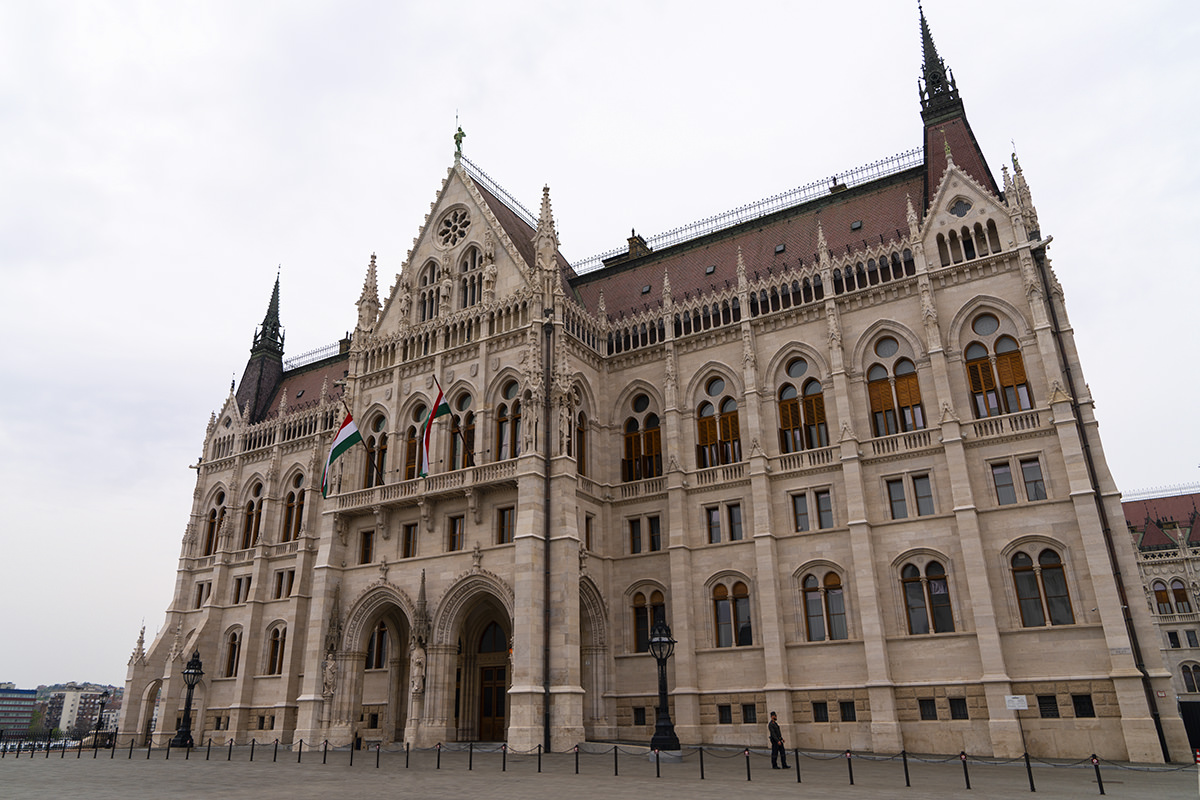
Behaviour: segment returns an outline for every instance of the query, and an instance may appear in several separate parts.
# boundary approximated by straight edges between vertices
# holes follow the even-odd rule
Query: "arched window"
[[[1191,606],[1184,583],[1180,580],[1176,579],[1171,582],[1171,589],[1175,605],[1176,613],[1191,613]]]
[[[304,478],[302,474],[297,474],[292,481],[292,488],[285,497],[284,523],[280,541],[285,542],[292,541],[298,538],[302,526],[305,491],[302,487]]]
[[[661,622],[665,624],[665,608],[664,597],[660,591],[655,590],[650,593],[649,600],[641,591],[635,594],[633,600],[634,630],[634,652],[648,652],[649,634],[654,625]]]
[[[486,653],[505,652],[508,648],[508,641],[504,631],[499,624],[493,620],[485,629],[480,638],[479,649],[479,653]]]
[[[906,605],[909,634],[920,634],[950,632],[954,631],[954,625],[947,578],[944,568],[938,561],[931,561],[926,565],[924,575],[913,563],[906,564],[901,571],[901,580]]]
[[[382,669],[387,666],[388,654],[388,634],[386,625],[381,621],[373,630],[367,644],[366,669]]]
[[[267,674],[272,675],[280,675],[283,671],[283,660],[286,642],[286,627],[281,626],[272,630],[268,645]]]
[[[993,314],[984,312],[976,316],[972,323],[972,331],[982,339],[968,344],[964,354],[976,419],[1032,409],[1032,400],[1019,346],[1012,336],[1000,333],[1000,320]],[[994,356],[988,351],[991,344]]]
[[[439,288],[437,284],[437,276],[438,268],[437,264],[431,262],[423,269],[418,280],[418,308],[419,322],[430,320],[437,317]]]
[[[725,464],[736,463],[742,460],[737,401],[729,396],[722,397],[726,382],[718,376],[709,380],[705,386],[705,392],[715,400],[701,402],[697,409],[697,467],[702,468]]]
[[[648,395],[639,392],[631,401],[631,407],[634,415],[626,419],[624,427],[624,439],[622,463],[622,480],[626,482],[662,476],[662,451],[660,421],[658,415],[650,409],[651,401]]]
[[[753,644],[748,587],[742,582],[734,582],[731,588],[723,584],[716,585],[713,591],[714,617],[717,647],[748,646]]]
[[[874,353],[885,362],[873,364],[868,371],[868,390],[874,435],[878,437],[926,428],[916,367],[908,357],[898,356],[900,349],[897,339],[886,335],[875,343]],[[885,365],[890,362],[891,370]]]
[[[1158,614],[1169,614],[1173,613],[1171,599],[1165,583],[1161,581],[1155,581],[1152,586],[1155,597]]]
[[[841,579],[836,573],[830,572],[825,575],[823,582],[818,580],[817,575],[809,574],[802,580],[807,637],[808,641],[840,640],[847,638],[847,632],[844,597]]]
[[[797,452],[803,448],[803,428],[800,409],[800,405],[796,388],[790,384],[786,384],[779,390],[779,429],[780,449],[783,454]]]
[[[419,439],[418,428],[414,425],[410,425],[407,429],[405,435],[405,463],[404,472],[405,480],[413,479],[417,477],[419,450]],[[418,408],[423,412],[424,406]]]
[[[247,549],[257,544],[259,539],[262,513],[262,483],[256,483],[251,491],[251,496],[246,505],[243,525],[241,549]]]
[[[519,385],[514,381],[510,381],[503,387],[502,396],[507,402],[500,405],[497,409],[496,434],[496,444],[497,460],[504,460],[520,456],[521,433],[520,429],[521,419],[521,407],[518,399]]]
[[[377,415],[370,424],[367,436],[364,441],[366,452],[366,459],[364,467],[364,479],[363,488],[369,488],[385,484],[387,442],[386,419],[383,415]]]
[[[224,677],[237,677],[239,667],[242,638],[240,631],[233,631],[228,636],[226,642],[226,656]]]
[[[482,260],[478,247],[470,246],[464,254],[460,264],[460,295],[459,308],[466,308],[477,304],[482,298],[482,272],[481,268]]]
[[[587,442],[587,418],[583,411],[580,411],[576,417],[575,423],[574,448],[578,474],[583,475],[587,475],[587,459],[588,455]]]
[[[720,413],[718,419],[720,446],[720,456],[722,464],[730,464],[742,461],[740,442],[740,430],[737,403],[733,398],[726,398],[721,402]]]
[[[822,385],[815,377],[801,383],[809,367],[804,358],[795,358],[788,362],[786,374],[795,381],[784,383],[779,391],[780,447],[782,453],[797,452],[801,450],[828,446],[828,436]]]
[[[214,507],[210,509],[206,521],[204,543],[202,555],[206,556],[214,554],[217,544],[219,531],[224,519],[226,510],[224,506],[225,498],[224,492],[218,492],[214,500]]]
[[[1184,682],[1186,692],[1193,693],[1197,691],[1197,673],[1200,672],[1200,666],[1184,665],[1182,668],[1182,675]]]

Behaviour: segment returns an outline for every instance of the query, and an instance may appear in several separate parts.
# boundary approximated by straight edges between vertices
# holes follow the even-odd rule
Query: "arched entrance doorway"
[[[409,689],[407,681],[410,655],[410,624],[401,598],[384,587],[372,590],[357,603],[350,616],[344,657],[347,668],[346,711],[355,747],[370,743],[389,743],[403,740],[408,715]]]
[[[507,638],[499,624],[493,621],[485,628],[478,645],[478,661],[480,694],[478,731],[480,741],[501,741],[506,738],[507,692],[510,682]]]
[[[503,741],[507,739],[507,726],[510,719],[508,694],[512,681],[511,656],[511,624],[503,607],[489,595],[477,599],[468,611],[460,629],[457,647],[458,656],[455,671],[454,714],[456,734],[459,741]]]

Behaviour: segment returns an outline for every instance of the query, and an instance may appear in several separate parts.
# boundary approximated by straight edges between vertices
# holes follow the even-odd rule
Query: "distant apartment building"
[[[66,732],[90,730],[95,727],[101,704],[101,692],[69,688],[64,691],[56,692],[50,696],[47,711],[47,722],[50,727]]]
[[[28,732],[36,702],[36,689],[17,689],[12,683],[0,684],[0,735],[7,737],[14,735],[22,735]]]

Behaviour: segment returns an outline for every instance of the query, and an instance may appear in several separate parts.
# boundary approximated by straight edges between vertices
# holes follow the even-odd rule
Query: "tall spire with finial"
[[[252,354],[259,352],[283,352],[283,333],[279,313],[280,274],[278,269],[276,279],[266,313],[259,329],[255,334],[252,350]]]
[[[255,333],[250,357],[236,392],[237,406],[242,409],[249,408],[251,422],[261,421],[270,409],[271,401],[282,377],[283,370],[284,334],[279,312],[280,277],[278,272],[266,313],[261,324]]]
[[[922,116],[927,124],[949,112],[962,112],[962,106],[959,94],[951,71],[947,68],[939,55],[922,8],[918,3],[924,64],[922,79],[919,84],[922,107]]]
[[[364,281],[363,289],[357,304],[359,314],[357,326],[358,330],[367,331],[373,329],[377,319],[380,306],[377,287],[377,274],[376,255],[372,252]]]

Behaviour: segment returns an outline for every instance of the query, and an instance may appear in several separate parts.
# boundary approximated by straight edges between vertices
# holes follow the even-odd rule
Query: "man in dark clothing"
[[[779,725],[778,725],[776,712],[772,711],[770,714],[770,719],[768,727],[769,738],[771,746],[771,761],[773,770],[781,768],[777,763],[777,759],[782,762],[782,769],[787,769],[791,767],[786,760],[786,751],[784,746],[784,742]]]

